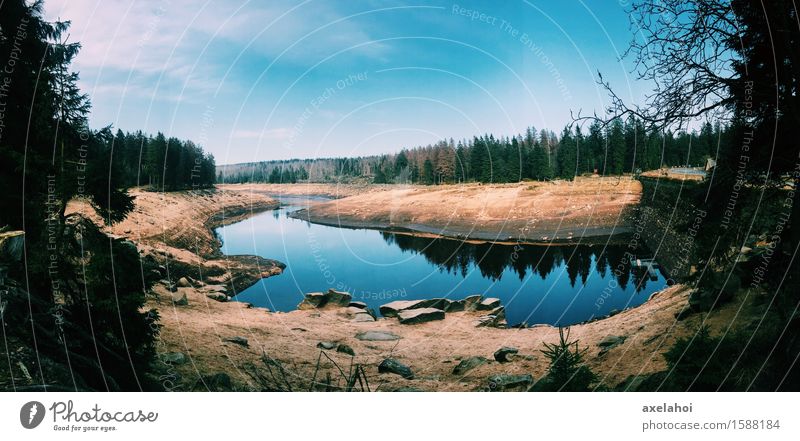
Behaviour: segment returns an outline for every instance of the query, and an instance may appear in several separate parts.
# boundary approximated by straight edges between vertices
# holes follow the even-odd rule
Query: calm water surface
[[[277,210],[260,214],[241,222],[217,229],[225,254],[254,254],[284,262],[287,266],[283,274],[262,280],[239,294],[235,299],[277,311],[294,310],[305,293],[333,288],[351,292],[354,300],[363,301],[376,310],[381,305],[392,301],[446,297],[454,300],[477,294],[500,298],[505,306],[509,323],[569,325],[641,304],[654,292],[666,286],[661,272],[648,272],[645,267],[630,264],[625,257],[628,246],[599,244],[556,246],[471,244],[456,240],[421,238],[372,230],[339,228],[313,224],[303,220],[289,218],[286,213],[306,207],[308,198],[278,197],[285,206]],[[633,252],[640,258],[650,257],[647,250]]]

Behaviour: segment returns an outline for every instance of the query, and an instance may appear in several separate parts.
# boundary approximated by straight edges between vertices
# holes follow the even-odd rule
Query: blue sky
[[[46,17],[72,20],[71,38],[84,46],[73,67],[81,73],[81,85],[93,101],[92,126],[96,128],[111,124],[124,130],[141,130],[195,140],[215,155],[218,164],[276,159],[380,154],[452,137],[458,139],[484,133],[508,135],[522,132],[528,125],[559,131],[570,118],[570,110],[601,111],[608,99],[594,82],[599,69],[624,98],[639,102],[644,88],[630,73],[630,62],[618,62],[631,37],[628,19],[619,1],[309,1],[87,0],[46,0]]]

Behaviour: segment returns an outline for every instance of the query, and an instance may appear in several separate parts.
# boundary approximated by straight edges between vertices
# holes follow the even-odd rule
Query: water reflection
[[[631,281],[637,292],[645,289],[650,275],[646,266],[636,266],[636,260],[647,257],[648,251],[640,249],[633,250],[621,245],[558,245],[544,246],[520,244],[510,245],[483,243],[472,243],[448,239],[420,237],[410,235],[381,232],[383,238],[389,245],[395,245],[405,252],[413,252],[423,256],[430,263],[439,267],[441,271],[466,277],[473,267],[477,267],[483,277],[496,281],[500,281],[509,268],[523,281],[529,273],[538,274],[543,281],[556,268],[564,266],[572,288],[579,279],[584,286],[593,268],[604,279],[608,273],[612,275],[623,290],[627,289],[627,284]]]

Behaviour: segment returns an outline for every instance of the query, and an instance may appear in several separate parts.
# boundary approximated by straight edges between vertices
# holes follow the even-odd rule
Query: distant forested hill
[[[704,124],[699,131],[657,132],[647,130],[641,121],[631,118],[625,122],[618,119],[604,126],[594,123],[585,134],[579,127],[563,129],[560,135],[548,130],[537,131],[531,127],[524,134],[510,137],[496,137],[490,134],[463,141],[444,140],[432,145],[403,149],[400,153],[366,157],[284,160],[225,165],[217,167],[217,181],[223,183],[266,182],[270,183],[325,182],[362,178],[377,183],[399,183],[440,184],[462,182],[506,183],[527,180],[569,179],[585,173],[612,175],[657,169],[666,166],[704,166],[707,158],[717,157],[729,144],[730,130],[720,125]]]

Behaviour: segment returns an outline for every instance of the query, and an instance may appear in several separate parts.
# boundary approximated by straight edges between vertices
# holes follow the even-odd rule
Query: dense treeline
[[[113,139],[113,160],[119,164],[119,173],[111,177],[113,185],[124,187],[147,185],[156,189],[169,191],[175,190],[212,187],[215,183],[216,173],[215,158],[209,153],[204,153],[203,149],[191,141],[184,141],[173,137],[167,138],[161,132],[154,136],[148,136],[139,131],[132,133],[124,133],[119,129]]]
[[[660,132],[648,131],[642,121],[630,117],[625,123],[620,118],[604,126],[597,122],[585,130],[578,126],[564,128],[559,136],[548,130],[537,131],[531,127],[522,135],[495,138],[492,134],[458,142],[447,140],[431,145],[403,150],[397,154],[367,157],[308,160],[275,161],[221,166],[217,180],[228,183],[255,182],[293,182],[305,180],[320,182],[349,178],[366,177],[377,183],[412,183],[429,185],[464,182],[503,183],[527,180],[571,179],[583,174],[617,175],[655,169],[666,166],[705,166],[707,158],[716,158],[719,145],[725,144],[729,131],[719,125],[703,124],[699,131]]]

